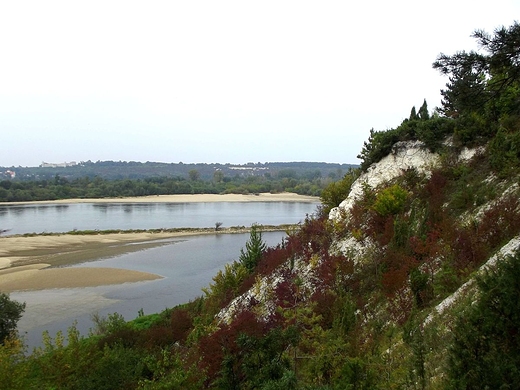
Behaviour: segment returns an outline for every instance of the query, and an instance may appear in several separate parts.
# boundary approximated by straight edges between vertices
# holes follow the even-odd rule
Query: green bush
[[[520,301],[520,252],[515,255],[501,260],[495,269],[487,271],[484,276],[477,278],[478,286],[480,292],[478,301],[473,305],[468,306],[467,310],[461,313],[455,324],[454,333],[454,340],[449,352],[449,369],[450,387],[454,389],[487,388],[491,389],[508,388],[516,388],[520,382]]]
[[[324,208],[323,211],[324,213],[328,213],[331,209],[338,206],[342,201],[346,199],[350,191],[352,185],[355,180],[359,175],[359,171],[355,170],[351,170],[350,172],[345,175],[342,179],[336,182],[332,182],[326,187],[322,190],[321,197],[321,202]]]
[[[375,202],[372,207],[378,214],[384,217],[390,215],[394,215],[398,213],[403,209],[408,196],[407,191],[397,184],[394,185],[383,190],[378,194],[377,194]]]

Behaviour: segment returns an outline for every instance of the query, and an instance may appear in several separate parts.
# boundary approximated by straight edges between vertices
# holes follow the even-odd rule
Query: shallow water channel
[[[102,316],[116,312],[122,315],[128,320],[136,318],[140,309],[146,314],[155,313],[182,303],[190,301],[203,294],[201,289],[208,286],[214,275],[228,263],[238,259],[239,253],[249,238],[249,234],[220,234],[183,237],[165,241],[162,246],[126,254],[111,258],[98,260],[76,265],[73,267],[110,267],[143,271],[162,275],[163,279],[152,281],[86,288],[57,289],[29,292],[11,292],[11,299],[27,303],[26,312],[18,324],[20,335],[24,336],[29,349],[41,344],[42,332],[48,330],[52,337],[59,331],[65,332],[76,320],[78,329],[85,336],[94,325],[91,319],[92,314],[97,313]],[[265,232],[262,236],[268,245],[273,246],[281,242],[285,232]]]

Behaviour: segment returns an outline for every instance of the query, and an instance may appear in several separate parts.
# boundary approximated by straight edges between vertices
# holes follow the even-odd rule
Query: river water
[[[141,229],[176,228],[190,227],[195,228],[212,227],[217,222],[222,222],[222,227],[239,226],[249,226],[254,223],[269,225],[277,225],[291,223],[296,223],[304,219],[306,214],[312,214],[319,203],[290,202],[204,202],[200,203],[99,203],[0,205],[0,229],[7,230],[9,235],[29,233],[56,232],[65,232],[74,230]]]
[[[223,234],[181,237],[165,241],[162,246],[76,265],[74,267],[107,267],[128,269],[160,274],[164,279],[152,281],[86,288],[45,290],[33,292],[11,292],[11,298],[27,304],[26,310],[17,327],[30,349],[41,344],[42,331],[48,330],[52,337],[58,331],[65,332],[76,320],[78,329],[85,336],[94,325],[91,319],[93,313],[103,316],[116,312],[124,316],[128,320],[135,318],[141,309],[147,314],[155,313],[191,300],[203,295],[202,288],[207,287],[216,273],[228,263],[238,259],[239,253],[249,238],[249,234]],[[8,232],[53,231],[69,231],[72,227],[80,230],[93,229],[137,229],[165,227],[210,227],[217,221],[223,222],[223,226],[248,226],[255,222],[276,225],[303,221],[306,215],[315,212],[317,204],[305,203],[275,202],[271,203],[252,202],[248,203],[218,203],[184,204],[180,207],[164,204],[114,204],[104,208],[86,204],[75,204],[65,207],[53,205],[42,209],[37,206],[26,206],[0,211],[0,223],[17,220],[16,228]],[[270,247],[279,244],[285,236],[285,232],[264,232],[263,239]]]

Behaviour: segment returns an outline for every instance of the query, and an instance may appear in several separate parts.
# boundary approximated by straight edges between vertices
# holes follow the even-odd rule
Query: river
[[[249,234],[222,234],[181,237],[168,240],[162,246],[76,265],[74,267],[108,267],[129,269],[159,274],[164,278],[154,281],[95,287],[68,289],[57,289],[29,292],[12,292],[10,298],[27,304],[26,310],[17,327],[30,349],[41,344],[41,333],[46,330],[53,336],[59,331],[65,332],[76,320],[78,329],[85,336],[94,325],[91,319],[93,313],[103,316],[116,312],[124,316],[128,320],[135,318],[141,309],[148,315],[194,299],[203,294],[202,288],[207,287],[216,273],[228,263],[238,259],[239,253],[249,238]],[[217,221],[223,222],[223,226],[248,226],[255,222],[276,225],[303,221],[306,215],[315,212],[317,204],[307,203],[273,202],[182,204],[179,208],[169,204],[111,204],[106,207],[90,204],[55,205],[14,207],[1,213],[3,220],[18,221],[13,232],[46,231],[70,231],[73,222],[78,230],[96,229],[100,230],[119,228],[127,229],[167,227],[209,227]],[[285,232],[265,232],[262,237],[268,245],[274,246],[280,243],[285,236]],[[33,230],[28,226],[39,226]]]
[[[143,229],[178,228],[190,227],[195,228],[212,227],[217,222],[222,222],[222,227],[239,226],[249,226],[254,223],[269,225],[276,225],[296,223],[304,219],[306,214],[310,214],[316,211],[318,203],[300,202],[203,202],[199,203],[89,203],[0,205],[0,229],[7,230],[9,235],[29,233],[56,232],[65,232],[74,230]]]

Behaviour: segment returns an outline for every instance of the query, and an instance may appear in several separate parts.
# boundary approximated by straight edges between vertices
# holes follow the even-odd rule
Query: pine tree
[[[427,104],[425,99],[422,105],[419,110],[418,114],[418,118],[422,120],[426,120],[430,119],[430,115],[429,114]]]
[[[250,237],[246,245],[246,251],[242,248],[240,252],[239,260],[246,268],[250,273],[254,270],[263,253],[267,247],[265,243],[262,239],[262,234],[260,228],[257,224],[253,224],[251,228]]]

